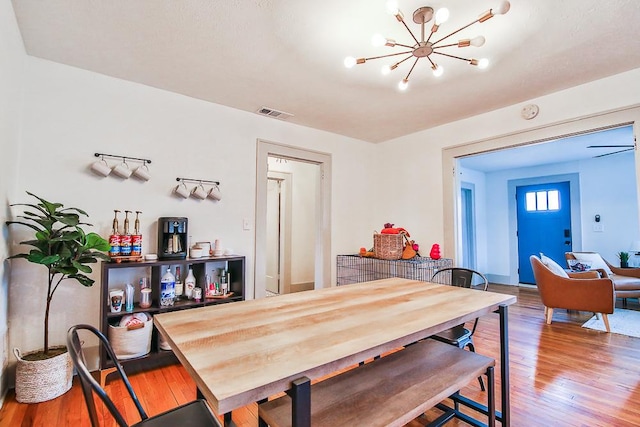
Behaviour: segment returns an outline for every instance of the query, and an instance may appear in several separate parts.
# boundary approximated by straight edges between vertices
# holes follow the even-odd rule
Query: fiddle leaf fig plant
[[[44,319],[44,344],[42,352],[44,358],[51,357],[56,354],[50,354],[49,339],[49,317],[52,298],[62,281],[69,279],[74,280],[87,287],[93,286],[94,280],[87,275],[93,272],[90,265],[100,260],[110,260],[104,252],[109,250],[109,242],[94,232],[86,233],[82,227],[92,225],[81,221],[81,216],[89,217],[86,212],[77,208],[65,208],[63,204],[50,202],[27,191],[27,194],[37,199],[38,203],[32,204],[12,204],[11,206],[21,206],[26,207],[22,215],[18,215],[19,220],[6,222],[7,226],[14,225],[21,225],[30,228],[34,231],[34,239],[20,242],[21,244],[31,246],[29,252],[14,254],[9,259],[22,258],[32,263],[41,265],[48,270],[48,277]]]

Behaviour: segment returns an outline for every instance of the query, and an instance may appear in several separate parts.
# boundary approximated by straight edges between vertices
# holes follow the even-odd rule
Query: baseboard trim
[[[290,293],[305,291],[314,289],[314,283],[312,282],[303,282],[301,283],[297,283],[293,284],[293,282],[290,286]]]

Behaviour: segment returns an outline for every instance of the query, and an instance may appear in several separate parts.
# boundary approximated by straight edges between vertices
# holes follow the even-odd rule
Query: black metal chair
[[[221,427],[221,425],[204,400],[197,400],[180,406],[150,418],[141,405],[120,363],[116,362],[115,367],[138,411],[141,421],[131,425],[126,422],[122,415],[106,392],[93,377],[87,368],[78,331],[86,330],[98,337],[110,358],[115,361],[117,360],[116,356],[107,339],[101,332],[91,325],[80,324],[70,328],[67,335],[67,347],[79,377],[92,426],[100,427],[93,394],[98,395],[115,420],[118,426],[123,427],[173,427],[182,425],[192,427]]]
[[[483,274],[474,270],[460,267],[450,267],[441,269],[435,272],[431,279],[432,282],[439,276],[443,274],[450,274],[450,285],[455,286],[486,291],[488,288],[488,280]],[[465,324],[461,324],[429,337],[431,338],[463,349],[467,346],[471,352],[475,352],[475,347],[473,341],[473,336],[477,326],[478,320],[476,317],[471,330],[465,327]],[[482,377],[478,377],[480,385],[482,391],[486,391]],[[480,283],[474,285],[474,280],[478,280]]]

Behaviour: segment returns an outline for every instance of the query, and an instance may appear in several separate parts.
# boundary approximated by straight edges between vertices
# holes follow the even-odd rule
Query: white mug
[[[210,189],[207,195],[210,198],[217,201],[221,200],[221,193],[218,186],[216,185]]]
[[[207,197],[207,193],[202,185],[201,184],[195,187],[194,187],[192,191],[191,192],[191,196],[198,199],[203,200]]]
[[[107,176],[111,173],[111,169],[105,159],[103,157],[102,159],[97,161],[92,164],[91,168],[93,172],[101,176]]]
[[[123,161],[123,162],[117,165],[112,168],[113,173],[114,173],[120,177],[126,179],[130,177],[132,173],[131,169],[129,167],[125,161]]]
[[[188,198],[189,196],[189,191],[183,181],[182,183],[177,185],[174,189],[175,194],[183,198]]]
[[[137,178],[144,181],[148,181],[151,178],[148,167],[145,163],[138,167],[133,171],[133,175]]]

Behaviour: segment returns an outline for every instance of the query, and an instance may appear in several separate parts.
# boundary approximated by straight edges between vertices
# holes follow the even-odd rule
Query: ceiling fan
[[[607,153],[594,156],[594,158],[602,157],[620,153],[632,150],[635,148],[635,144],[625,144],[621,145],[591,145],[586,147],[589,148],[620,148],[622,149]]]

